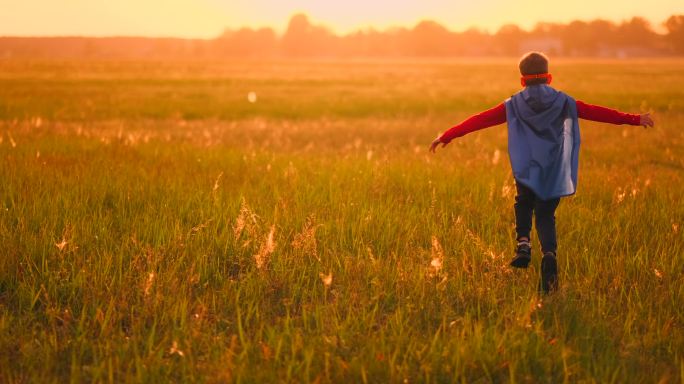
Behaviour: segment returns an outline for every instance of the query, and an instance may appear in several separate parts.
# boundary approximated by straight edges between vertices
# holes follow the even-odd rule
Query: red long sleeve
[[[504,102],[495,107],[470,117],[461,123],[449,129],[440,136],[440,141],[444,143],[448,143],[455,138],[460,137],[466,134],[479,130],[506,122],[506,112]]]
[[[578,117],[582,119],[619,125],[621,124],[640,125],[640,114],[631,114],[600,106],[588,104],[578,100],[576,102],[577,107]]]
[[[455,138],[463,136],[469,133],[506,122],[506,113],[505,104],[501,103],[495,107],[472,116],[468,118],[461,123],[449,129],[440,136],[440,141],[444,143],[448,143]],[[631,114],[600,106],[590,104],[577,100],[576,102],[578,117],[582,119],[621,125],[619,124],[640,125],[640,114]]]

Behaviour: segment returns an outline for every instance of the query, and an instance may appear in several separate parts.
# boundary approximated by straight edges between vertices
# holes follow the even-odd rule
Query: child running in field
[[[530,234],[533,214],[536,218],[535,224],[542,250],[541,273],[541,288],[546,293],[557,289],[557,276],[555,211],[562,197],[574,194],[576,190],[580,136],[578,118],[615,124],[641,125],[645,127],[652,127],[654,123],[649,114],[630,114],[611,109],[582,102],[550,87],[552,77],[548,70],[548,59],[543,53],[532,52],[523,56],[519,63],[522,90],[494,108],[472,116],[439,136],[431,143],[430,151],[434,152],[440,144],[444,147],[453,139],[478,130],[507,122],[508,128],[508,151],[517,191],[514,206],[515,210],[517,245],[515,255],[510,265],[517,268],[527,268],[531,258]]]

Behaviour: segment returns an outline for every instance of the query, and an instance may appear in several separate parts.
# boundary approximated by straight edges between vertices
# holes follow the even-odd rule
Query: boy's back
[[[580,137],[576,101],[564,93],[555,90],[544,83],[527,87],[507,100],[505,104],[508,127],[508,144],[510,160],[515,180],[529,188],[543,201],[574,194],[576,190]]]

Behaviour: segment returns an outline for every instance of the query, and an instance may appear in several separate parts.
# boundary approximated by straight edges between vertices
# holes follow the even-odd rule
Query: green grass
[[[582,100],[634,112],[654,111],[655,129],[581,122],[580,189],[575,197],[563,199],[557,213],[561,291],[549,297],[537,296],[539,251],[535,249],[531,270],[514,272],[507,265],[513,246],[513,182],[507,160],[505,125],[462,137],[433,156],[425,150],[435,135],[473,113],[495,105],[517,90],[516,60],[491,61],[204,62],[0,62],[0,366],[1,382],[562,382],[684,382],[684,206],[679,202],[684,191],[684,72],[681,61],[569,61],[553,63],[555,85]],[[258,94],[257,103],[246,102],[250,90]],[[442,261],[440,270],[430,266],[434,258]]]

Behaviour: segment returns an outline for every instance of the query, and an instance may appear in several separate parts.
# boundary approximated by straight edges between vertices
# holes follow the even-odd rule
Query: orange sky
[[[0,35],[20,36],[71,35],[104,36],[125,35],[191,37],[209,38],[217,36],[226,28],[237,28],[243,26],[258,27],[269,26],[282,33],[292,13],[305,12],[316,23],[324,24],[339,34],[370,26],[381,29],[393,26],[412,26],[420,20],[428,19],[436,21],[455,31],[461,31],[474,26],[494,32],[503,24],[513,23],[525,28],[532,27],[537,21],[566,22],[575,19],[587,20],[599,18],[618,21],[635,16],[648,18],[657,30],[661,29],[660,23],[673,14],[684,14],[684,0],[568,0],[561,2],[548,0],[292,0],[0,0]]]

